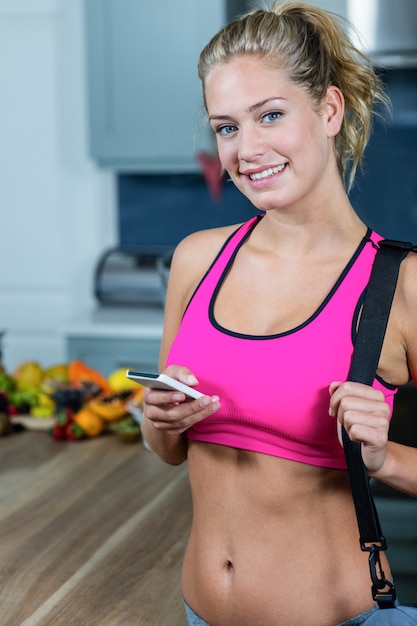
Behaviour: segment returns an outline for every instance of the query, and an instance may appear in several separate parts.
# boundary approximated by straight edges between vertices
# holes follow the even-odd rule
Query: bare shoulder
[[[397,289],[398,294],[404,306],[408,309],[413,306],[413,312],[415,312],[417,303],[417,253],[411,251],[404,260],[401,265]]]
[[[182,290],[189,291],[193,291],[204,274],[228,238],[236,229],[240,225],[234,225],[204,230],[193,233],[181,241],[174,253],[171,266],[170,278],[170,282],[175,283],[177,289],[180,285]]]
[[[180,263],[189,260],[191,256],[194,262],[203,264],[211,257],[213,258],[227,239],[241,224],[236,224],[227,226],[198,231],[191,234],[182,240],[178,245],[174,253],[173,259],[173,263]]]
[[[179,243],[174,252],[172,260],[166,298],[163,339],[161,349],[161,367],[163,366],[170,346],[178,330],[185,309],[195,289],[228,238],[240,225],[234,225],[199,231],[188,236]]]

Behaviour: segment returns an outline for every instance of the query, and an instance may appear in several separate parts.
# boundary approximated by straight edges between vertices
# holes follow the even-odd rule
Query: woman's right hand
[[[143,394],[146,417],[156,430],[169,435],[180,435],[193,425],[207,417],[220,408],[219,397],[206,395],[198,399],[189,399],[183,392],[151,389],[146,387]],[[184,367],[171,365],[163,372],[189,386],[197,385],[198,381],[192,372]]]

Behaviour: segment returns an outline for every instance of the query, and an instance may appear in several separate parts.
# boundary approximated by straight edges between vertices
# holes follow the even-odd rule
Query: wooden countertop
[[[132,444],[122,443],[114,434],[77,442],[56,442],[46,433],[23,431],[0,438],[0,625],[5,626],[183,626],[185,622],[180,586],[180,570],[191,521],[191,506],[186,465],[174,468],[164,464],[139,443]]]

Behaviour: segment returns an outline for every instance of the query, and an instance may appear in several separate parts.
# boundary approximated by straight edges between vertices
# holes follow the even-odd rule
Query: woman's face
[[[288,80],[284,72],[273,69],[254,56],[241,56],[213,70],[206,82],[205,93],[210,123],[216,134],[219,156],[223,166],[236,186],[245,194],[256,207],[262,210],[291,208],[314,198],[314,194],[321,194],[331,187],[331,176],[336,176],[341,183],[333,147],[333,137],[339,131],[343,112],[343,99],[337,88],[329,88],[322,109],[318,112],[306,90]]]

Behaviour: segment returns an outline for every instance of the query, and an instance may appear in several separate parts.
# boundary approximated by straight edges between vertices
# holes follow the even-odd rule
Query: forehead
[[[249,106],[260,98],[285,98],[293,97],[303,89],[290,81],[284,71],[276,68],[258,56],[247,55],[235,57],[225,64],[219,65],[212,70],[205,83],[205,98],[210,115],[213,108],[223,107],[238,100],[242,106]]]

